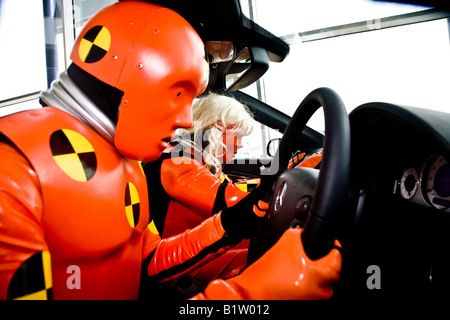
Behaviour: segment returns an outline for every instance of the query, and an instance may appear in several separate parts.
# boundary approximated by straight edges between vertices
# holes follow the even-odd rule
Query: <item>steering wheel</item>
[[[349,120],[346,109],[340,97],[332,90],[328,88],[318,88],[310,93],[299,106],[290,121],[283,135],[271,166],[262,173],[261,182],[275,175],[277,178],[272,188],[269,207],[269,225],[265,233],[258,237],[251,240],[248,255],[248,263],[253,262],[273,245],[289,226],[303,226],[302,240],[305,251],[309,258],[314,260],[324,256],[333,248],[337,233],[337,225],[344,212],[347,201],[349,184],[350,150],[350,129]],[[297,168],[286,170],[289,161],[292,155],[298,148],[298,138],[311,117],[322,105],[325,121],[325,136],[323,146],[323,156],[320,170],[308,168]]]

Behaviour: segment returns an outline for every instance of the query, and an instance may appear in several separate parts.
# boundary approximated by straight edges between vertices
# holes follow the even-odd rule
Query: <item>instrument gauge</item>
[[[416,193],[418,189],[419,185],[419,183],[417,171],[413,168],[408,168],[403,171],[403,174],[400,181],[400,192],[401,196],[405,199],[411,199]]]
[[[429,203],[434,207],[438,209],[445,209],[450,207],[450,166],[444,158],[443,156],[438,156],[433,159],[430,164],[426,175],[424,187],[426,196]]]

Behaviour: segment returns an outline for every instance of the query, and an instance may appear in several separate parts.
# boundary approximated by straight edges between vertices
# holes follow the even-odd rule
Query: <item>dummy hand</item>
[[[231,207],[223,209],[221,213],[221,223],[227,235],[235,242],[239,242],[243,239],[248,239],[265,230],[268,224],[267,212],[268,208],[268,203],[261,201],[262,196],[261,191],[258,187],[242,199],[237,203]]]
[[[228,235],[234,240],[239,242],[243,239],[248,239],[265,231],[269,223],[267,213],[269,206],[270,196],[272,193],[272,188],[278,176],[276,175],[262,175],[258,187],[245,197],[233,206],[222,210],[221,221],[222,221],[222,225]]]
[[[278,300],[287,299],[291,300],[308,299],[329,299],[333,293],[332,285],[339,278],[342,262],[341,254],[338,249],[332,249],[325,257],[312,261],[305,254],[300,236],[303,229],[296,228],[287,230],[273,247],[266,252],[263,256],[237,276],[226,280],[216,280],[210,283],[203,293],[197,295],[192,299],[245,299]],[[339,246],[337,240],[335,245]]]

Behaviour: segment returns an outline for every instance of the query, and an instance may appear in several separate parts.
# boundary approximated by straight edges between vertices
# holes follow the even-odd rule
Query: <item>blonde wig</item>
[[[222,95],[214,93],[210,93],[195,100],[192,107],[193,119],[193,127],[178,132],[175,141],[182,144],[187,147],[194,149],[194,152],[201,152],[204,164],[209,170],[217,175],[221,172],[222,168],[219,158],[225,154],[226,147],[223,141],[222,136],[226,130],[232,128],[233,131],[242,136],[247,136],[253,131],[253,120],[252,115],[247,107],[230,96]]]

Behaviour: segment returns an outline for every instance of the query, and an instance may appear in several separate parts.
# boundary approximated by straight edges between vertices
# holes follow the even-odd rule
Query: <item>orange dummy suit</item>
[[[168,148],[158,160],[144,165],[144,170],[149,178],[149,194],[155,196],[155,200],[149,202],[157,228],[163,238],[182,232],[197,225],[207,218],[225,208],[230,207],[246,196],[248,192],[243,190],[236,184],[231,183],[227,180],[222,181],[219,177],[215,176],[201,163],[201,159],[195,159],[194,155],[190,153],[190,149],[185,151],[177,150],[182,145],[177,145],[176,149]]]
[[[139,163],[122,158],[111,145],[86,126],[66,113],[54,108],[44,108],[39,110],[23,112],[0,120],[2,131],[13,143],[4,138],[0,146],[2,154],[0,212],[1,221],[0,244],[0,298],[22,298],[45,297],[49,294],[58,299],[136,299],[138,294],[142,261],[151,254],[155,255],[148,267],[148,275],[153,276],[164,270],[166,278],[171,276],[170,267],[187,262],[201,251],[222,238],[224,231],[217,219],[210,219],[199,231],[193,230],[188,233],[162,241],[149,217],[146,183]],[[80,288],[74,288],[71,284],[72,265],[80,269]],[[40,283],[35,286],[26,281],[27,273],[34,272],[36,263],[40,267],[33,282]],[[24,123],[33,135],[21,134]],[[175,245],[184,250],[172,250]],[[196,245],[188,245],[189,241]]]
[[[157,228],[163,238],[183,232],[194,227],[213,215],[225,208],[230,207],[246,196],[248,192],[242,190],[240,185],[231,183],[227,179],[223,181],[213,174],[187,150],[184,153],[169,147],[157,161],[150,163],[146,163],[143,167],[148,179],[148,183],[150,203],[150,209]],[[232,248],[219,258],[211,262],[193,274],[197,280],[206,281],[217,278],[228,278],[237,274],[245,267],[247,261],[248,245],[248,239],[232,247]]]

